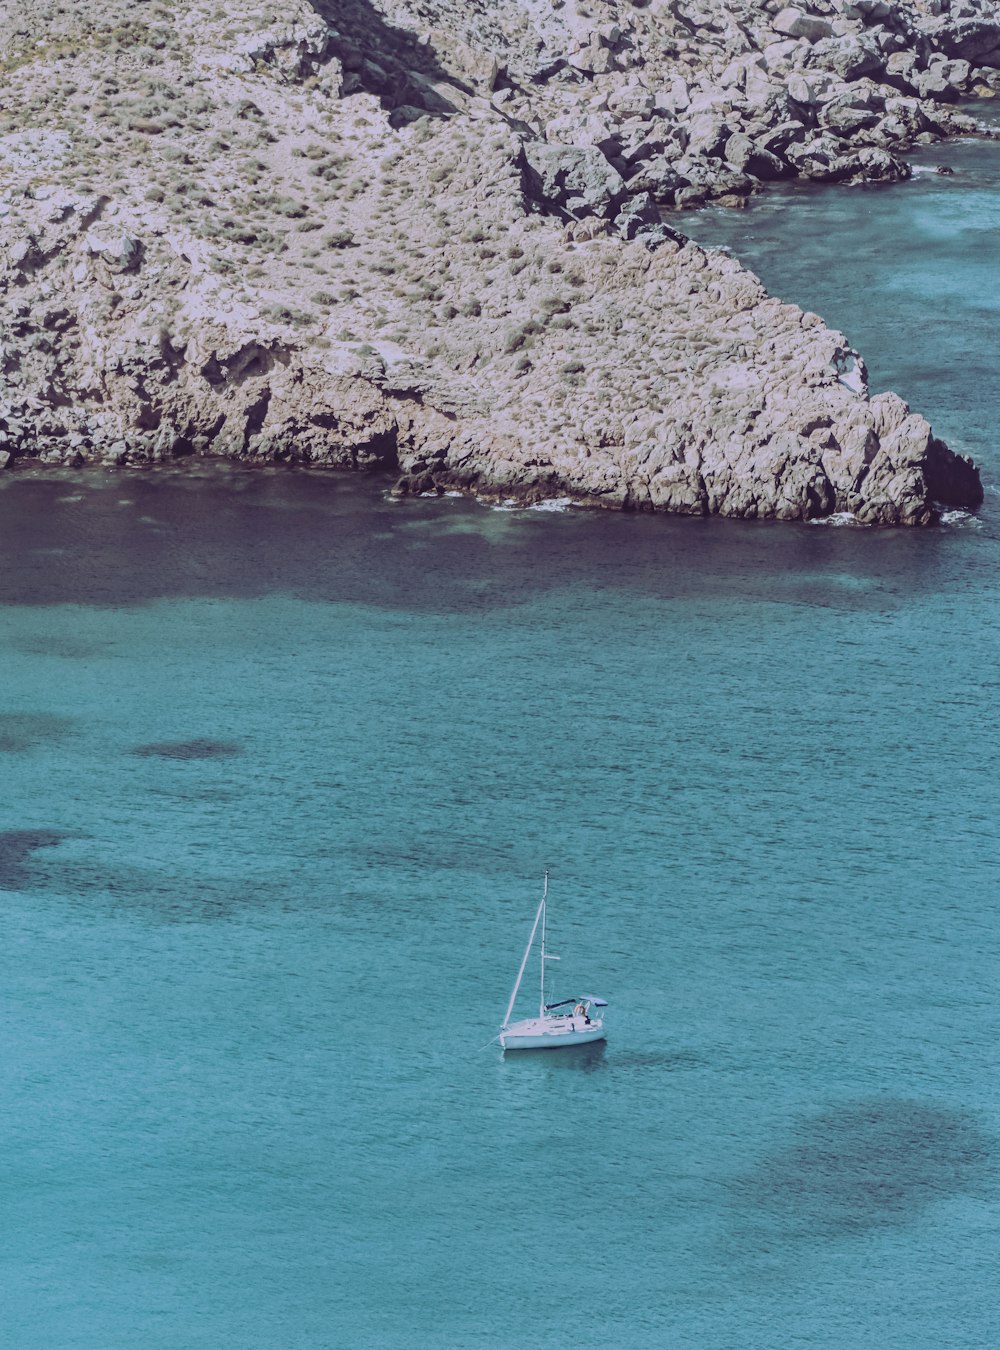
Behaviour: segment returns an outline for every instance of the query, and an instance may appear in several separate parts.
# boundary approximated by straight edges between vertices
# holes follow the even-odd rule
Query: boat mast
[[[539,923],[542,918],[545,907],[545,899],[547,892],[547,874],[546,872],[543,896],[536,915],[527,946],[524,953],[515,984],[502,1024],[503,1028],[508,1025],[535,936]]]
[[[546,921],[546,904],[548,876],[547,869],[544,874],[543,895],[541,904],[542,924],[541,930],[540,991],[540,1001],[539,1018],[544,1017],[545,1011],[545,964],[546,960],[545,947]]]

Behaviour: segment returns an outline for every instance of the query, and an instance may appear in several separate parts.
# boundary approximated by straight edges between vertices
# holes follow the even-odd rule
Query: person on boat
[[[575,1007],[573,1011],[574,1017],[582,1017],[588,1025],[590,1020],[588,1015],[586,1006],[583,1002],[579,1002]]]

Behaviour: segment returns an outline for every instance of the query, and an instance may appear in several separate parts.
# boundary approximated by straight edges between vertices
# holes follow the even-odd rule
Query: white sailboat
[[[603,1018],[597,1011],[608,1006],[604,999],[587,994],[550,1004],[545,1003],[545,984],[546,962],[561,959],[545,951],[548,875],[546,871],[544,879],[543,894],[498,1037],[503,1049],[539,1049],[568,1047],[606,1039]],[[510,1020],[528,961],[540,929],[540,1002],[538,1015],[514,1023]]]

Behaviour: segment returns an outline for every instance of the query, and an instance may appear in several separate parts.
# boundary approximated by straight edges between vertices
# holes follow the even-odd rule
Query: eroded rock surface
[[[903,152],[913,141],[974,128],[952,100],[997,86],[1000,26],[987,6],[893,5],[886,0],[821,0],[785,8],[732,0],[564,0],[289,1],[276,13],[252,0],[231,17],[205,0],[94,1],[91,5],[12,2],[0,35],[0,462],[144,464],[196,454],[394,471],[401,493],[451,489],[523,501],[554,495],[623,508],[793,519],[851,510],[863,523],[929,523],[939,502],[974,508],[982,497],[977,474],[894,395],[867,396],[863,364],[842,334],[772,296],[734,259],[687,242],[672,209],[711,198],[737,203],[763,182],[793,175],[840,181],[893,179],[907,172]]]

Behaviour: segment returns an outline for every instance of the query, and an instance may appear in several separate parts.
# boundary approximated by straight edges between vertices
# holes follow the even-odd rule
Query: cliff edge
[[[235,18],[208,0],[95,0],[87,6],[12,0],[0,25],[0,464],[146,464],[197,454],[394,471],[400,493],[454,489],[521,502],[556,496],[622,508],[801,520],[847,510],[865,524],[929,524],[942,504],[974,509],[983,497],[977,472],[894,394],[868,395],[862,358],[818,317],[776,300],[733,258],[684,239],[676,209],[709,199],[738,202],[771,178],[877,181],[905,175],[908,144],[976,129],[953,101],[1000,88],[1000,23],[987,5],[824,0],[793,8],[734,0],[380,0],[290,0],[279,7],[248,0]]]

